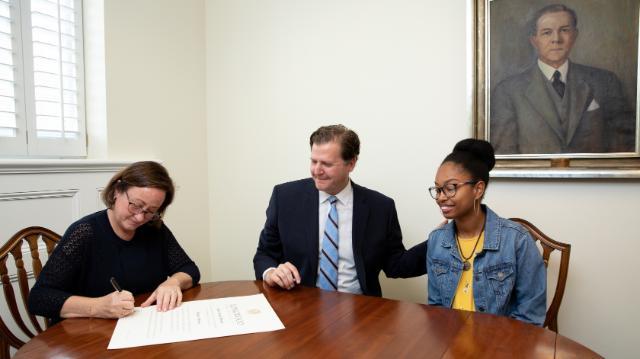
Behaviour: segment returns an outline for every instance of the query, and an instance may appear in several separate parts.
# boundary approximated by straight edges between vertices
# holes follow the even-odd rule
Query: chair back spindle
[[[564,293],[568,274],[571,245],[567,243],[563,243],[552,239],[546,235],[535,226],[526,220],[518,218],[511,218],[509,219],[520,224],[528,230],[535,241],[539,241],[542,248],[542,255],[545,267],[548,267],[550,256],[554,250],[560,251],[560,265],[558,275],[558,279],[554,295],[546,314],[545,321],[543,326],[552,330],[558,333],[558,314]]]
[[[26,343],[19,337],[24,335],[30,339],[48,327],[48,320],[44,319],[44,326],[35,316],[30,313],[26,307],[30,290],[28,273],[23,256],[23,243],[27,243],[34,279],[38,278],[42,269],[42,264],[39,251],[39,241],[44,242],[48,256],[53,250],[60,239],[58,234],[46,228],[35,226],[20,230],[7,241],[0,249],[0,278],[7,309],[11,316],[15,325],[12,325],[0,316],[0,331],[2,335],[0,342],[0,359],[9,358],[9,348],[13,347],[17,349]],[[15,274],[21,302],[18,302],[8,265],[9,258],[13,258],[16,272]],[[27,316],[29,325],[26,324]],[[15,331],[19,329],[20,333]]]

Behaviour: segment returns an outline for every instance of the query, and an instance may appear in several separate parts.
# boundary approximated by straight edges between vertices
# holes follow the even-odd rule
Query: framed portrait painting
[[[476,137],[488,140],[494,147],[498,161],[494,175],[500,177],[525,177],[640,178],[640,112],[638,108],[638,57],[640,0],[567,0],[562,2],[539,0],[475,0],[475,69],[474,128]]]

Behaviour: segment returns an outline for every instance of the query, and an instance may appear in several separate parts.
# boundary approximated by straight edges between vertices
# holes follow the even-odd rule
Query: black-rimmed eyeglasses
[[[432,198],[437,200],[441,193],[445,193],[444,194],[446,198],[450,198],[454,197],[457,192],[457,188],[460,186],[470,184],[474,185],[480,181],[474,180],[464,182],[460,183],[449,183],[444,185],[440,187],[436,186],[429,187],[429,192]]]
[[[161,215],[157,212],[151,212],[144,209],[144,208],[133,202],[132,203],[130,199],[127,192],[125,190],[125,194],[127,198],[128,202],[128,208],[131,213],[135,215],[141,214],[142,213],[146,221],[147,220],[157,220],[161,218]]]

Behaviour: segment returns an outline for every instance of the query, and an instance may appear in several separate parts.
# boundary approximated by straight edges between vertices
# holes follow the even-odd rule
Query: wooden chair
[[[45,243],[48,255],[50,255],[60,238],[58,234],[46,228],[34,226],[23,229],[16,233],[0,249],[0,278],[7,307],[15,323],[12,327],[18,328],[30,339],[48,327],[48,321],[45,320],[44,328],[34,315],[30,314],[26,307],[27,300],[30,290],[27,273],[22,255],[22,243],[26,242],[30,251],[33,275],[37,280],[42,268],[42,264],[38,250],[39,239]],[[10,328],[4,318],[0,317],[0,329],[2,336],[0,340],[0,358],[9,358],[9,348],[13,347],[17,349],[26,344]],[[9,254],[14,258],[16,273],[22,303],[18,304],[7,266]],[[25,324],[26,316],[37,333],[35,333]]]
[[[553,298],[551,304],[547,310],[545,320],[543,326],[552,330],[558,333],[558,328],[557,317],[562,300],[566,284],[568,271],[571,245],[553,240],[546,235],[535,226],[526,220],[518,218],[510,218],[511,220],[524,226],[531,234],[534,240],[539,241],[542,247],[543,252],[542,254],[545,266],[547,268],[551,252],[558,250],[561,256],[558,276],[558,280]]]

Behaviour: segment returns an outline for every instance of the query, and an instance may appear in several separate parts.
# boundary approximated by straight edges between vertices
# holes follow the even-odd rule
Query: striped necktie
[[[328,199],[331,205],[328,217],[326,221],[324,234],[323,235],[322,246],[320,258],[320,271],[318,281],[319,287],[325,290],[338,290],[338,244],[339,240],[338,223],[338,214],[336,206],[337,200],[336,196],[330,196]]]

